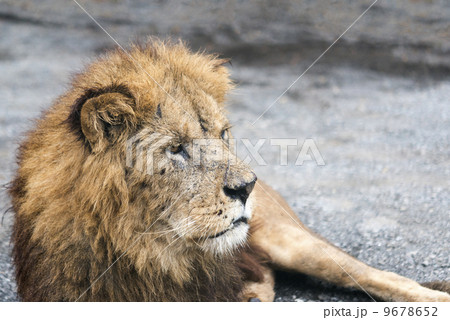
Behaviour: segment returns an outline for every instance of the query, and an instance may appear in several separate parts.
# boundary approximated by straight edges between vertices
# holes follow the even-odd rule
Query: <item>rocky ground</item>
[[[253,124],[258,117],[308,66],[332,41],[312,38],[298,45],[292,43],[230,47],[208,39],[204,43],[208,48],[222,51],[234,60],[230,71],[239,88],[229,97],[230,118],[234,125],[233,132],[236,138],[248,138],[254,143],[259,139],[289,138],[298,139],[298,146],[290,147],[288,165],[280,165],[278,149],[267,140],[261,149],[266,165],[252,164],[259,177],[278,189],[307,225],[356,257],[373,266],[396,272],[419,281],[450,278],[450,74],[446,64],[404,61],[384,51],[384,47],[346,41],[339,43],[304,76],[261,118]],[[18,2],[21,6],[6,1],[0,4],[0,150],[0,184],[8,183],[15,168],[14,159],[17,143],[34,118],[66,88],[71,74],[99,53],[113,46],[113,42],[74,7],[66,10],[72,14],[65,16],[65,7],[52,7],[54,19]],[[277,301],[365,301],[369,298],[361,293],[339,289],[308,277],[279,272],[277,276]],[[7,211],[3,216],[0,232],[0,302],[17,300],[10,258],[11,246],[9,242],[12,214]],[[325,162],[323,167],[311,161],[295,167],[295,161],[302,143],[307,137],[314,140]],[[122,43],[126,44],[136,27],[141,35],[145,33],[145,25],[131,26],[116,20],[104,20],[105,27]],[[11,206],[5,192],[0,192],[0,204],[4,211]],[[95,6],[105,5],[109,9],[110,1],[96,1]],[[195,38],[196,45],[201,46],[201,38]],[[245,149],[240,144],[239,153],[244,155]],[[345,29],[349,23],[342,23],[341,29]]]

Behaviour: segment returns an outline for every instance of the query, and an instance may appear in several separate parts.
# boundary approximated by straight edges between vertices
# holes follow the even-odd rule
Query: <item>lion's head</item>
[[[189,279],[194,257],[202,256],[214,258],[227,256],[246,240],[251,212],[251,192],[256,180],[255,174],[233,154],[230,127],[224,111],[224,96],[232,86],[223,60],[214,56],[191,53],[183,44],[169,45],[154,41],[149,46],[132,48],[128,53],[117,51],[107,54],[75,77],[72,88],[48,110],[21,148],[18,174],[12,190],[13,202],[17,216],[15,242],[24,237],[22,227],[26,226],[30,234],[30,240],[49,250],[58,259],[75,259],[75,253],[62,250],[69,246],[86,249],[85,254],[101,245],[108,246],[115,254],[124,253],[139,272],[168,273],[181,282]],[[16,262],[24,258],[17,251]]]
[[[89,150],[88,158],[114,159],[115,163],[124,173],[124,183],[129,197],[127,214],[136,223],[131,230],[178,242],[177,247],[198,247],[207,252],[218,254],[229,253],[245,241],[251,212],[251,203],[248,199],[257,178],[246,164],[236,158],[232,151],[231,126],[225,115],[223,103],[225,96],[231,85],[223,60],[210,56],[191,53],[181,44],[168,47],[161,43],[154,43],[146,48],[135,48],[128,54],[116,52],[91,67],[77,78],[76,87],[85,91],[73,106],[68,122]]]

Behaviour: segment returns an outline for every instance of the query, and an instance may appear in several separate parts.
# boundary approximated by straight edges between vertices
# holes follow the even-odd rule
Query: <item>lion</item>
[[[304,226],[280,195],[257,178],[252,169],[232,152],[232,137],[225,109],[225,97],[234,85],[225,66],[226,60],[214,55],[193,52],[182,43],[151,42],[142,46],[135,45],[127,52],[117,49],[106,54],[75,76],[69,89],[37,121],[19,148],[17,172],[10,189],[15,217],[12,239],[18,294],[22,301],[274,301],[274,269],[281,269],[304,273],[341,286],[363,290],[377,298],[388,301],[450,301],[450,294],[427,288],[402,276],[369,267],[331,244]],[[444,284],[440,290],[449,290]]]

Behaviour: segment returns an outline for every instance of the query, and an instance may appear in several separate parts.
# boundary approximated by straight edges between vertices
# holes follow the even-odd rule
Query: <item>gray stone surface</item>
[[[266,142],[261,150],[267,165],[262,167],[252,163],[258,175],[279,190],[306,224],[356,257],[376,267],[396,272],[420,281],[450,278],[450,138],[449,6],[447,1],[382,1],[357,23],[335,47],[322,59],[261,119],[251,124],[272,101],[291,84],[371,2],[358,0],[358,5],[345,1],[254,1],[192,2],[158,1],[147,4],[143,1],[80,1],[120,43],[125,44],[131,39],[152,34],[181,36],[194,46],[222,52],[233,58],[232,74],[239,88],[228,98],[234,137],[255,140],[262,138],[297,138],[300,144],[307,138],[313,138],[327,165],[321,167],[309,162],[300,167],[293,165],[299,148],[291,147],[288,166],[280,166],[278,149]],[[24,1],[1,0],[0,5],[0,168],[0,185],[9,182],[15,169],[14,158],[17,143],[34,118],[65,90],[72,73],[77,71],[88,61],[115,44],[71,1]],[[363,301],[369,298],[363,294],[339,289],[307,277],[278,273],[277,301]],[[9,239],[12,214],[8,212],[3,215],[0,231],[0,301],[16,300]],[[0,205],[5,211],[10,204],[5,192],[0,192]]]
[[[128,0],[100,0],[94,1],[78,0],[99,22],[108,26],[111,34],[121,39],[146,38],[149,34],[178,37],[188,40],[195,46],[223,51],[250,47],[279,46],[294,46],[300,49],[313,43],[331,43],[363,12],[372,4],[375,0],[360,0],[356,1],[340,0],[327,1],[323,0],[264,0],[188,1],[168,0],[164,1]],[[374,51],[405,63],[421,63],[448,68],[450,64],[450,29],[449,25],[450,3],[446,0],[400,0],[394,1],[378,0],[371,10],[342,39],[346,45],[364,44]],[[93,34],[101,35],[99,46],[107,40],[98,28],[73,1],[42,0],[38,1],[20,0],[1,0],[0,5],[0,19],[20,24],[40,26],[67,31],[74,29],[81,30],[88,30]]]

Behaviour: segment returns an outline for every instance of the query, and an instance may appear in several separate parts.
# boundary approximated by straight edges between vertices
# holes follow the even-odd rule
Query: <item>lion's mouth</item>
[[[208,239],[212,239],[217,238],[234,229],[240,225],[243,224],[248,224],[248,218],[243,216],[233,221],[230,225],[230,227],[214,235],[208,237]]]
[[[248,218],[243,216],[241,216],[241,217],[237,219],[232,222],[232,226],[233,228],[238,226],[240,224],[248,224]]]

